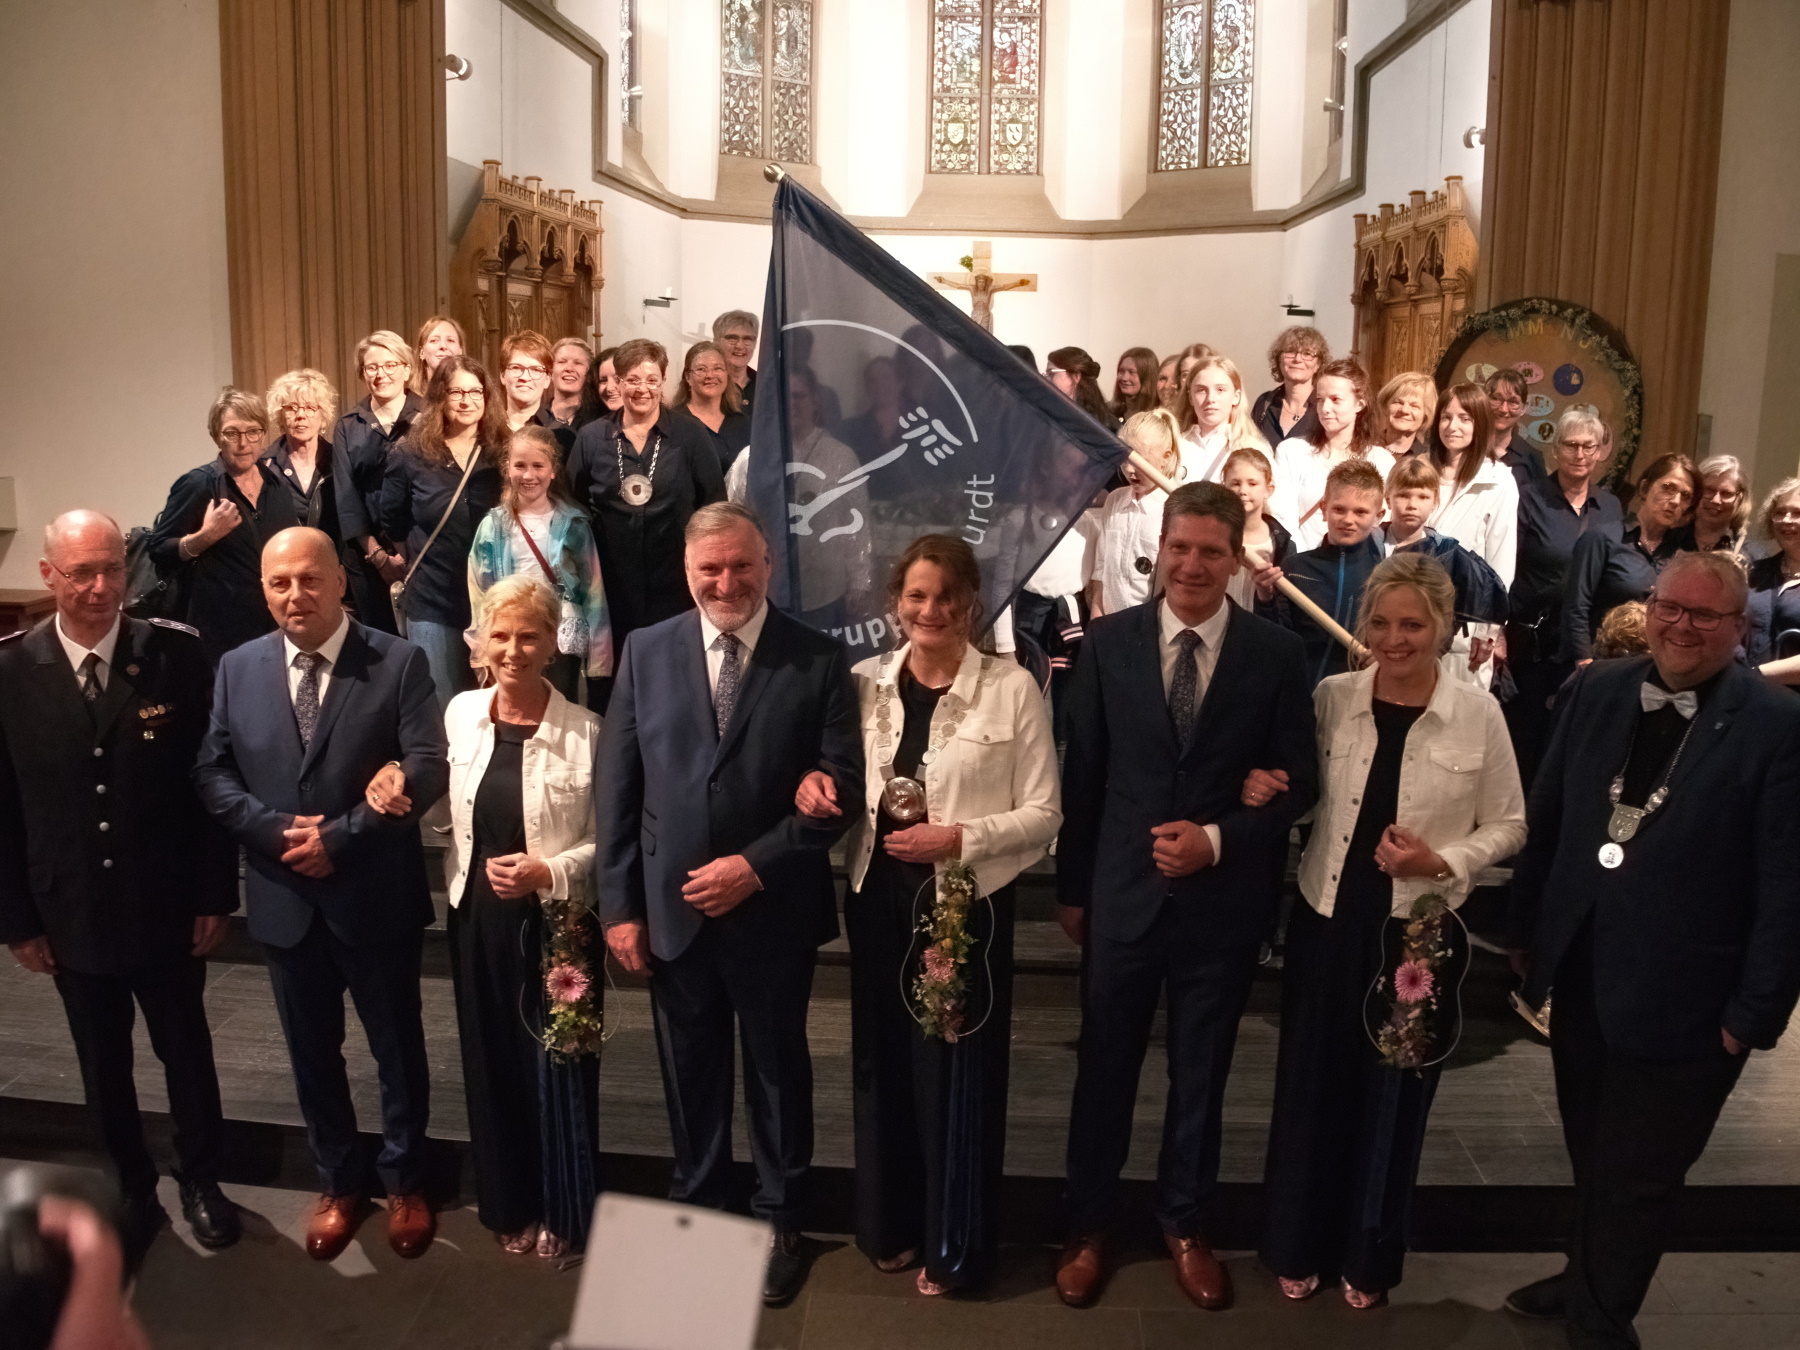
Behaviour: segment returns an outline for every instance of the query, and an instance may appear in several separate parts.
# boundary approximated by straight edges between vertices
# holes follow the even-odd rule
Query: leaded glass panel
[[[931,172],[943,173],[979,173],[1034,174],[1039,171],[1039,135],[1041,80],[1041,0],[934,0],[933,35]]]
[[[812,30],[813,0],[721,0],[721,153],[754,157],[769,156],[785,162],[810,163],[812,158],[811,128]]]
[[[1159,36],[1159,89],[1155,168],[1163,171],[1248,164],[1253,56],[1254,0],[1161,0]]]

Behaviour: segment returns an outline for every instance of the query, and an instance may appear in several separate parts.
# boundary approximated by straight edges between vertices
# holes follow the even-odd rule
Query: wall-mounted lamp
[[[1485,127],[1475,126],[1469,126],[1463,134],[1462,139],[1465,148],[1472,149],[1479,145],[1485,145]]]
[[[666,287],[661,296],[644,298],[641,305],[646,309],[650,307],[670,308],[677,298],[673,292],[672,287]]]
[[[1291,295],[1280,305],[1285,311],[1289,317],[1314,317],[1315,311],[1310,308],[1303,308],[1296,305]]]
[[[443,60],[446,70],[446,80],[466,81],[472,75],[472,66],[465,58],[452,54],[446,54]]]

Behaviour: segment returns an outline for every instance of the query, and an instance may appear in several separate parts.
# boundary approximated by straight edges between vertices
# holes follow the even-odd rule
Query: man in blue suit
[[[247,913],[249,933],[266,946],[271,981],[323,1190],[308,1229],[308,1252],[321,1261],[337,1257],[353,1236],[367,1187],[343,1056],[345,991],[353,998],[379,1070],[384,1144],[375,1168],[389,1196],[389,1242],[401,1256],[417,1256],[430,1245],[436,1222],[422,1193],[429,1085],[420,1003],[422,932],[434,919],[417,820],[448,788],[447,743],[425,655],[418,647],[350,620],[342,607],[346,578],[329,535],[295,526],[272,537],[262,555],[262,586],[278,630],[228,652],[217,669],[210,725],[193,775],[207,809],[248,850]],[[403,772],[411,807],[404,816],[386,815],[364,799],[372,778],[390,762]]]
[[[1800,993],[1800,702],[1734,658],[1745,629],[1746,580],[1738,563],[1724,553],[1680,553],[1666,565],[1646,606],[1650,657],[1590,663],[1559,702],[1557,726],[1530,795],[1528,841],[1512,881],[1512,928],[1533,1005],[1553,994],[1551,1029],[1557,1096],[1577,1194],[1575,1225],[1565,1272],[1512,1292],[1506,1306],[1525,1317],[1567,1317],[1571,1346],[1621,1349],[1639,1344],[1631,1324],[1657,1270],[1688,1170],[1700,1156],[1751,1051],[1774,1048]]]
[[[828,850],[847,829],[848,815],[821,824],[797,813],[794,795],[807,772],[825,770],[843,801],[863,792],[863,752],[857,702],[843,645],[767,605],[770,565],[765,536],[752,512],[723,502],[697,510],[686,528],[685,568],[698,609],[633,633],[625,646],[596,763],[596,891],[609,949],[629,971],[647,970],[675,1154],[672,1200],[720,1208],[727,1202],[734,1088],[733,1019],[742,1042],[752,1153],[759,1181],[752,1209],[775,1230],[763,1295],[772,1307],[792,1301],[805,1277],[798,1227],[813,1144],[812,1077],[805,1023],[818,947],[839,932]]]
[[[1230,1306],[1232,1281],[1204,1238],[1200,1215],[1219,1173],[1221,1100],[1261,944],[1273,925],[1290,827],[1317,799],[1317,752],[1304,649],[1299,637],[1234,605],[1224,589],[1242,563],[1243,507],[1223,486],[1201,483],[1177,488],[1165,505],[1157,567],[1160,595],[1089,625],[1071,688],[1064,793],[1065,820],[1058,846],[1059,921],[1083,950],[1081,1031],[1066,1164],[1071,1228],[1055,1274],[1059,1296],[1073,1307],[1096,1300],[1106,1276],[1106,1237],[1117,1207],[1120,1174],[1130,1149],[1133,1108],[1160,992],[1167,986],[1169,1093],[1157,1179],[1156,1210],[1182,1292],[1207,1310]],[[1289,776],[1290,792],[1254,809],[1240,804],[1245,777],[1252,768],[1282,768]]]

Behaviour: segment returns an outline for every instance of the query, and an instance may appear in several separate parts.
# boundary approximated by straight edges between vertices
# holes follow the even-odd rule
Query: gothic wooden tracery
[[[930,172],[951,174],[1038,174],[1041,101],[1042,0],[933,0]]]
[[[1403,370],[1432,371],[1469,306],[1477,269],[1477,242],[1469,225],[1461,176],[1450,176],[1440,194],[1414,190],[1406,207],[1383,202],[1376,217],[1357,213],[1353,304],[1356,312],[1354,357],[1368,369],[1375,388]]]
[[[1158,172],[1246,164],[1250,161],[1251,81],[1253,62],[1254,0],[1160,0],[1158,96],[1155,165]]]
[[[520,179],[503,176],[499,161],[486,160],[482,194],[456,252],[450,270],[452,313],[466,330],[470,352],[497,373],[501,345],[507,335],[530,328],[553,340],[572,335],[599,345],[597,298],[602,281],[600,202],[576,202],[573,189],[543,190],[537,177]]]
[[[721,99],[720,150],[722,154],[770,158],[787,163],[812,164],[813,0],[723,0],[721,10]]]

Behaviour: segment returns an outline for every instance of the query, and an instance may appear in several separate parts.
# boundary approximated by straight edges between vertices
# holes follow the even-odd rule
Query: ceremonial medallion
[[[1629,842],[1636,834],[1640,824],[1648,813],[1646,810],[1623,805],[1614,805],[1606,832],[1615,845]],[[1617,866],[1615,862],[1608,866]]]
[[[1149,576],[1153,570],[1154,565],[1152,560],[1145,556],[1140,556],[1135,559],[1134,566],[1137,572],[1141,575]]]
[[[910,777],[896,776],[886,781],[882,793],[882,807],[891,818],[904,824],[910,824],[923,818],[926,813],[925,789],[921,783]]]
[[[634,506],[643,506],[651,500],[653,495],[652,479],[642,474],[632,474],[623,478],[620,485],[621,498],[628,504]]]
[[[1624,859],[1624,851],[1618,842],[1612,842],[1601,847],[1598,856],[1601,865],[1609,869],[1616,869],[1621,865]]]

